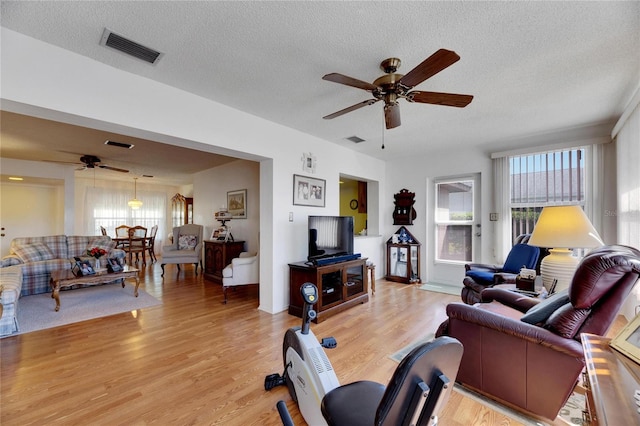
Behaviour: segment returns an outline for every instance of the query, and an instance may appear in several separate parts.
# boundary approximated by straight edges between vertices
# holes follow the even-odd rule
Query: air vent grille
[[[365,141],[365,140],[357,136],[350,136],[352,137],[347,137],[346,139],[352,142],[356,143],[360,143]]]
[[[155,50],[142,45],[117,34],[106,28],[105,29],[100,44],[115,49],[124,53],[152,64],[156,64],[162,56],[161,52]]]
[[[134,147],[134,144],[124,143],[115,141],[107,140],[105,141],[105,145],[113,146],[128,149],[130,149]]]

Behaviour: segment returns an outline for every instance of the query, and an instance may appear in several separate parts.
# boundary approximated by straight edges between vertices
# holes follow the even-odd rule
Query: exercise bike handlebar
[[[313,309],[313,305],[317,302],[318,298],[318,291],[316,286],[313,283],[307,282],[302,285],[300,289],[303,300],[302,325],[301,333],[305,335],[309,333],[310,323],[313,320],[317,317],[317,312]]]

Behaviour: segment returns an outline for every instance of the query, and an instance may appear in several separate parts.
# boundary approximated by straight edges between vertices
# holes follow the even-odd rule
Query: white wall
[[[242,189],[247,189],[247,219],[233,219],[226,224],[231,227],[231,233],[236,241],[245,241],[245,250],[253,252],[259,250],[260,212],[260,163],[244,160],[239,160],[194,175],[194,213],[195,223],[205,225],[205,238],[209,238],[213,229],[217,228],[222,224],[214,219],[214,215],[222,205],[227,205],[227,192]]]
[[[13,238],[64,234],[63,226],[64,222],[64,203],[60,202],[63,198],[63,184],[54,182],[50,184],[30,183],[27,178],[27,182],[13,183],[4,181],[0,182],[0,213],[2,233],[0,244],[0,258],[10,254],[10,245]]]
[[[61,214],[57,213],[61,218],[63,224],[62,228],[62,232],[59,232],[59,225],[52,229],[53,233],[57,233],[73,235],[75,230],[74,209],[75,204],[74,169],[73,167],[50,163],[5,159],[7,158],[0,158],[0,169],[4,175],[26,176],[30,176],[34,178],[41,178],[58,180],[62,186],[62,194],[59,200],[60,204],[56,207],[62,210]],[[9,202],[9,200],[3,200],[3,202]],[[24,234],[23,236],[33,236]]]
[[[261,268],[260,309],[269,312],[284,311],[288,306],[288,263],[303,259],[307,250],[306,217],[310,214],[338,214],[339,195],[338,182],[340,172],[384,183],[385,169],[383,162],[300,132],[272,123],[183,91],[122,71],[9,30],[2,27],[1,69],[2,73],[0,92],[3,110],[154,140],[165,143],[194,148],[260,162],[260,236]],[[318,165],[315,177],[326,179],[326,208],[292,206],[292,174],[301,172],[301,154],[309,151],[317,157]],[[294,213],[294,222],[288,222],[289,211]]]
[[[434,230],[433,207],[433,178],[475,174],[479,173],[481,177],[480,193],[476,194],[481,205],[482,235],[480,252],[482,257],[476,261],[487,263],[495,263],[492,247],[493,222],[488,221],[491,205],[485,200],[490,200],[492,181],[492,164],[489,154],[481,152],[472,147],[441,152],[425,158],[408,158],[387,162],[388,171],[384,199],[393,201],[393,195],[405,188],[416,194],[414,207],[418,216],[407,229],[421,242],[421,277],[423,282],[431,281],[454,286],[461,287],[464,276],[464,264],[435,264],[435,248],[432,243]],[[384,242],[400,227],[392,224],[393,205],[389,206],[384,202],[383,221],[386,225],[383,229]],[[395,170],[403,172],[390,173]]]

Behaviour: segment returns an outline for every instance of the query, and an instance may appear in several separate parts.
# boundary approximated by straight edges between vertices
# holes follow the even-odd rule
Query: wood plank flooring
[[[162,300],[163,305],[0,340],[1,367],[0,424],[5,425],[214,425],[281,425],[275,405],[281,399],[285,401],[297,426],[306,424],[284,386],[264,391],[264,376],[282,372],[282,338],[287,328],[301,324],[299,319],[284,312],[274,315],[259,311],[258,286],[242,287],[230,292],[228,303],[224,306],[221,285],[194,276],[193,266],[184,266],[179,273],[174,265],[167,265],[164,280],[160,277],[160,267],[157,263],[146,267],[140,288]],[[445,317],[445,306],[460,297],[418,290],[417,286],[376,280],[376,294],[367,302],[311,327],[318,338],[333,336],[338,340],[338,347],[327,352],[341,384],[364,379],[386,383],[397,366],[388,356],[428,333],[433,333]],[[454,392],[440,419],[441,426],[498,425],[516,425],[520,423]]]

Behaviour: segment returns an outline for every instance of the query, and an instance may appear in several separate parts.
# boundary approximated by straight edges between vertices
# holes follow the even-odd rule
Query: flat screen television
[[[308,260],[321,257],[326,257],[353,254],[354,250],[354,218],[351,216],[309,216],[308,221],[309,251],[308,256]]]

